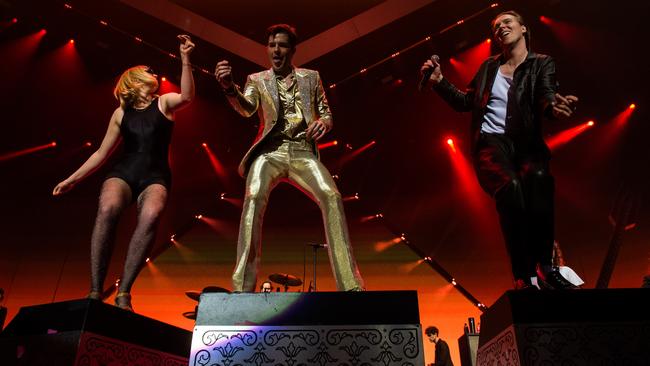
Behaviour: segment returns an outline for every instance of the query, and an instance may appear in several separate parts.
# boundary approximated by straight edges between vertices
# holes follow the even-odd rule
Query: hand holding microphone
[[[424,89],[431,78],[436,82],[439,82],[442,78],[439,61],[440,59],[438,55],[432,55],[430,59],[425,62],[422,66],[420,71],[422,76],[418,85],[418,91],[422,91],[423,87]]]

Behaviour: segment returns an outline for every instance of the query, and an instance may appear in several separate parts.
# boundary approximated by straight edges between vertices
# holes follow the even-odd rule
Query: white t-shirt
[[[498,134],[505,134],[508,100],[508,92],[514,80],[505,76],[498,70],[493,84],[487,106],[487,110],[483,118],[481,129],[482,132]]]

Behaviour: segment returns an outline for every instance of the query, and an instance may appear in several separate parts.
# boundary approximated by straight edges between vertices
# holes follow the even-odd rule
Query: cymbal
[[[197,291],[185,291],[186,296],[195,301],[199,301],[200,296],[201,292]]]
[[[199,301],[201,293],[230,293],[230,291],[224,288],[217,286],[206,286],[201,292],[193,290],[190,290],[185,292],[186,296],[193,300],[198,301]]]
[[[286,286],[298,286],[302,284],[302,280],[292,275],[288,274],[279,273],[275,273],[268,276],[269,280],[278,284]]]

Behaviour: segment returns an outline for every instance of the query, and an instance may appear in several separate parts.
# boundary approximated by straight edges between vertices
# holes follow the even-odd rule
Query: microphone
[[[418,91],[422,91],[422,90],[426,85],[429,79],[433,73],[435,68],[435,66],[433,67],[428,69],[423,72],[422,76],[418,85]],[[439,56],[437,55],[432,55],[430,59],[435,63],[439,63]]]
[[[309,243],[306,245],[311,246],[315,248],[327,248],[328,246],[328,244],[311,243]]]

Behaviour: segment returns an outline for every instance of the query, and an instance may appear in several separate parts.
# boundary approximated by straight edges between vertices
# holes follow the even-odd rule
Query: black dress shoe
[[[554,269],[545,273],[542,271],[538,271],[538,280],[542,289],[561,290],[578,289],[579,287],[574,285],[563,277],[558,271]]]

